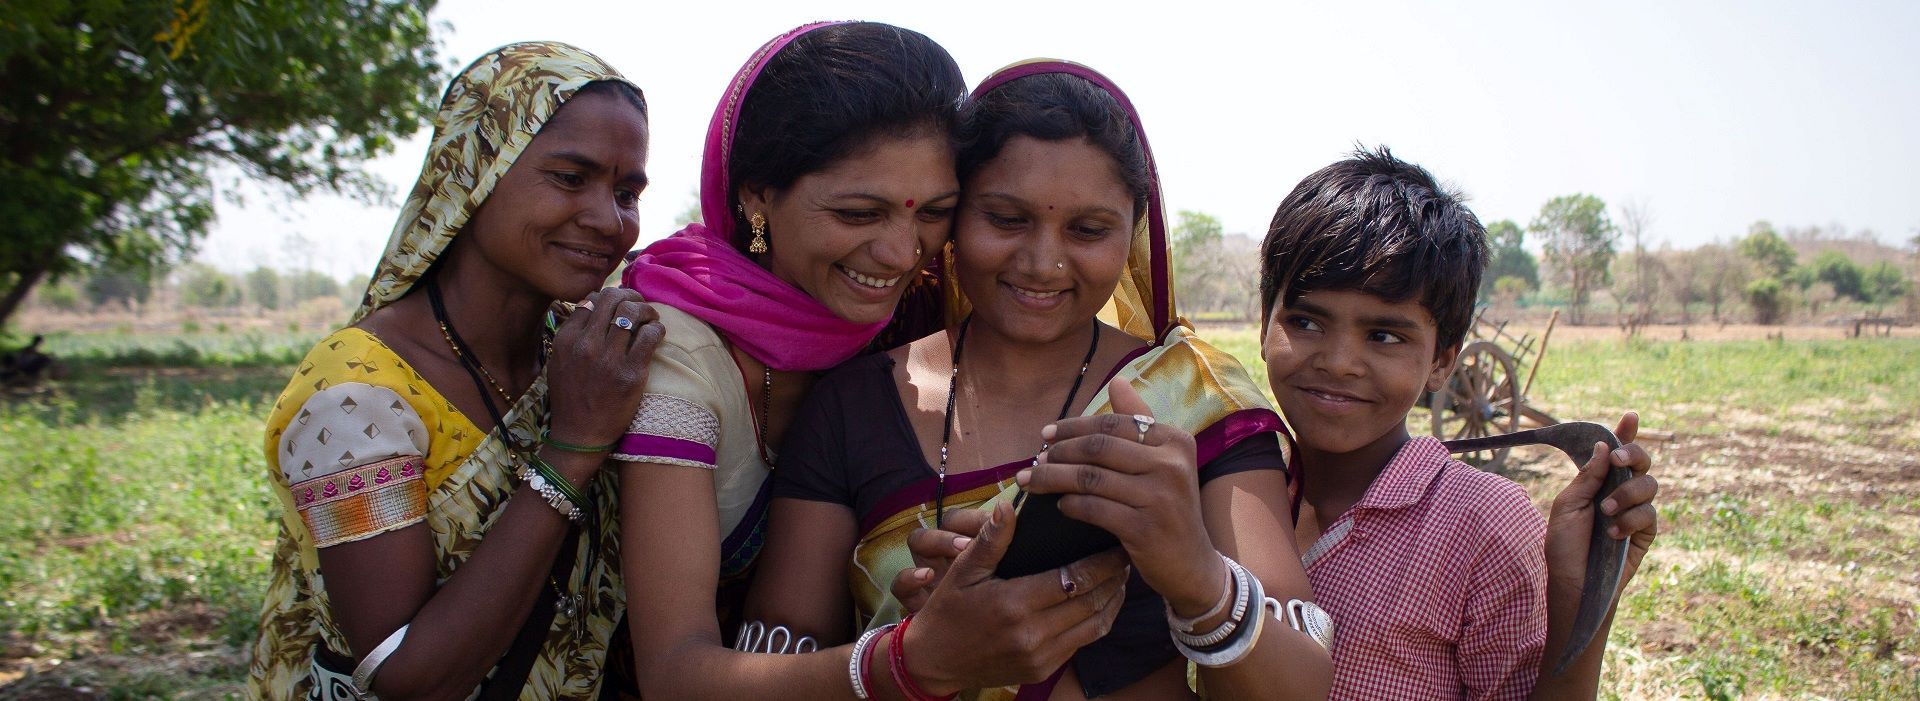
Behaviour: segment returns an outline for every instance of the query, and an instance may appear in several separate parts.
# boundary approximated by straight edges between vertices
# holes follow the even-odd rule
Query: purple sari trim
[[[1050,697],[1054,689],[1064,676],[1067,666],[1063,665],[1046,680],[1037,684],[1022,685],[1017,693],[1014,701],[1044,701]]]
[[[629,433],[622,437],[612,453],[616,455],[667,458],[698,463],[710,467],[715,465],[716,455],[714,447],[697,442],[683,439],[640,433]]]
[[[1243,409],[1230,414],[1214,423],[1195,435],[1197,464],[1203,466],[1240,441],[1263,432],[1283,433],[1284,429],[1279,417],[1274,411],[1264,408]],[[1287,466],[1278,466],[1284,470]]]
[[[918,506],[929,504],[935,501],[938,478],[930,473],[927,477],[895,490],[878,501],[870,512],[861,519],[861,533],[869,533],[893,516]],[[947,478],[947,494],[951,496],[1011,478],[1019,470],[1031,466],[1031,459],[1022,459],[995,467],[960,473],[950,473]]]

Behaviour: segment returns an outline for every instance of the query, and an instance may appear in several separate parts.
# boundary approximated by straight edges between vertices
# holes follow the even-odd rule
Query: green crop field
[[[1649,444],[1662,482],[1662,535],[1626,596],[1610,642],[1604,695],[1610,698],[1920,698],[1920,571],[1912,563],[1920,542],[1920,339],[1854,341],[1570,342],[1554,348],[1535,381],[1533,403],[1560,418],[1611,422],[1622,409],[1639,409],[1646,428],[1675,433],[1675,440]],[[101,334],[64,336],[49,349],[78,361],[51,390],[0,399],[0,629],[0,698],[237,698],[277,514],[263,480],[260,420],[310,336],[200,338]],[[1543,504],[1572,469],[1556,456],[1522,453],[1511,471]],[[1251,330],[1208,330],[1207,335],[1248,361],[1258,356]]]

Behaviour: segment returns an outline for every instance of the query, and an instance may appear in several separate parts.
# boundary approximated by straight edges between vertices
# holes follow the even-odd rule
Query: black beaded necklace
[[[426,281],[426,290],[432,313],[456,359],[475,383],[488,414],[513,460],[522,460],[520,453],[535,450],[538,446],[518,445],[494,400],[496,392],[503,402],[513,404],[512,397],[481,365],[470,347],[452,326],[436,278],[430,276]],[[577,637],[581,625],[578,613],[586,602],[583,595],[569,592],[560,584],[561,572],[571,573],[571,564],[566,558],[581,530],[578,525],[569,523],[569,532],[562,541],[566,543],[549,574],[549,584],[555,595],[554,608],[574,620],[574,631]],[[590,574],[598,558],[598,534],[589,511],[588,531],[592,539],[588,555],[587,570]],[[543,350],[541,362],[545,363],[546,355]]]
[[[959,326],[951,355],[951,368],[946,409],[943,418],[943,431],[940,449],[936,489],[936,528],[942,524],[944,513],[945,482],[949,459],[949,445],[951,440],[957,395],[957,383],[964,346],[971,319],[970,314]],[[1092,339],[1070,390],[1060,409],[1057,421],[1065,420],[1099,346],[1100,324],[1096,318],[1093,325]]]

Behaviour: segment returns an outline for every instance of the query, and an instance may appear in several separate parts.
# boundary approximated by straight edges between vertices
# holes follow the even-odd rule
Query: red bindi
[[[905,207],[909,208],[913,208],[915,204],[915,200],[910,199],[905,201]]]

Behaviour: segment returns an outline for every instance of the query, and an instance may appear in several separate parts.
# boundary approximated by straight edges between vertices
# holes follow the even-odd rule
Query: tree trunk
[[[8,322],[24,301],[29,292],[46,276],[48,266],[44,264],[34,265],[30,270],[19,272],[17,278],[0,301],[0,329],[6,328]]]

